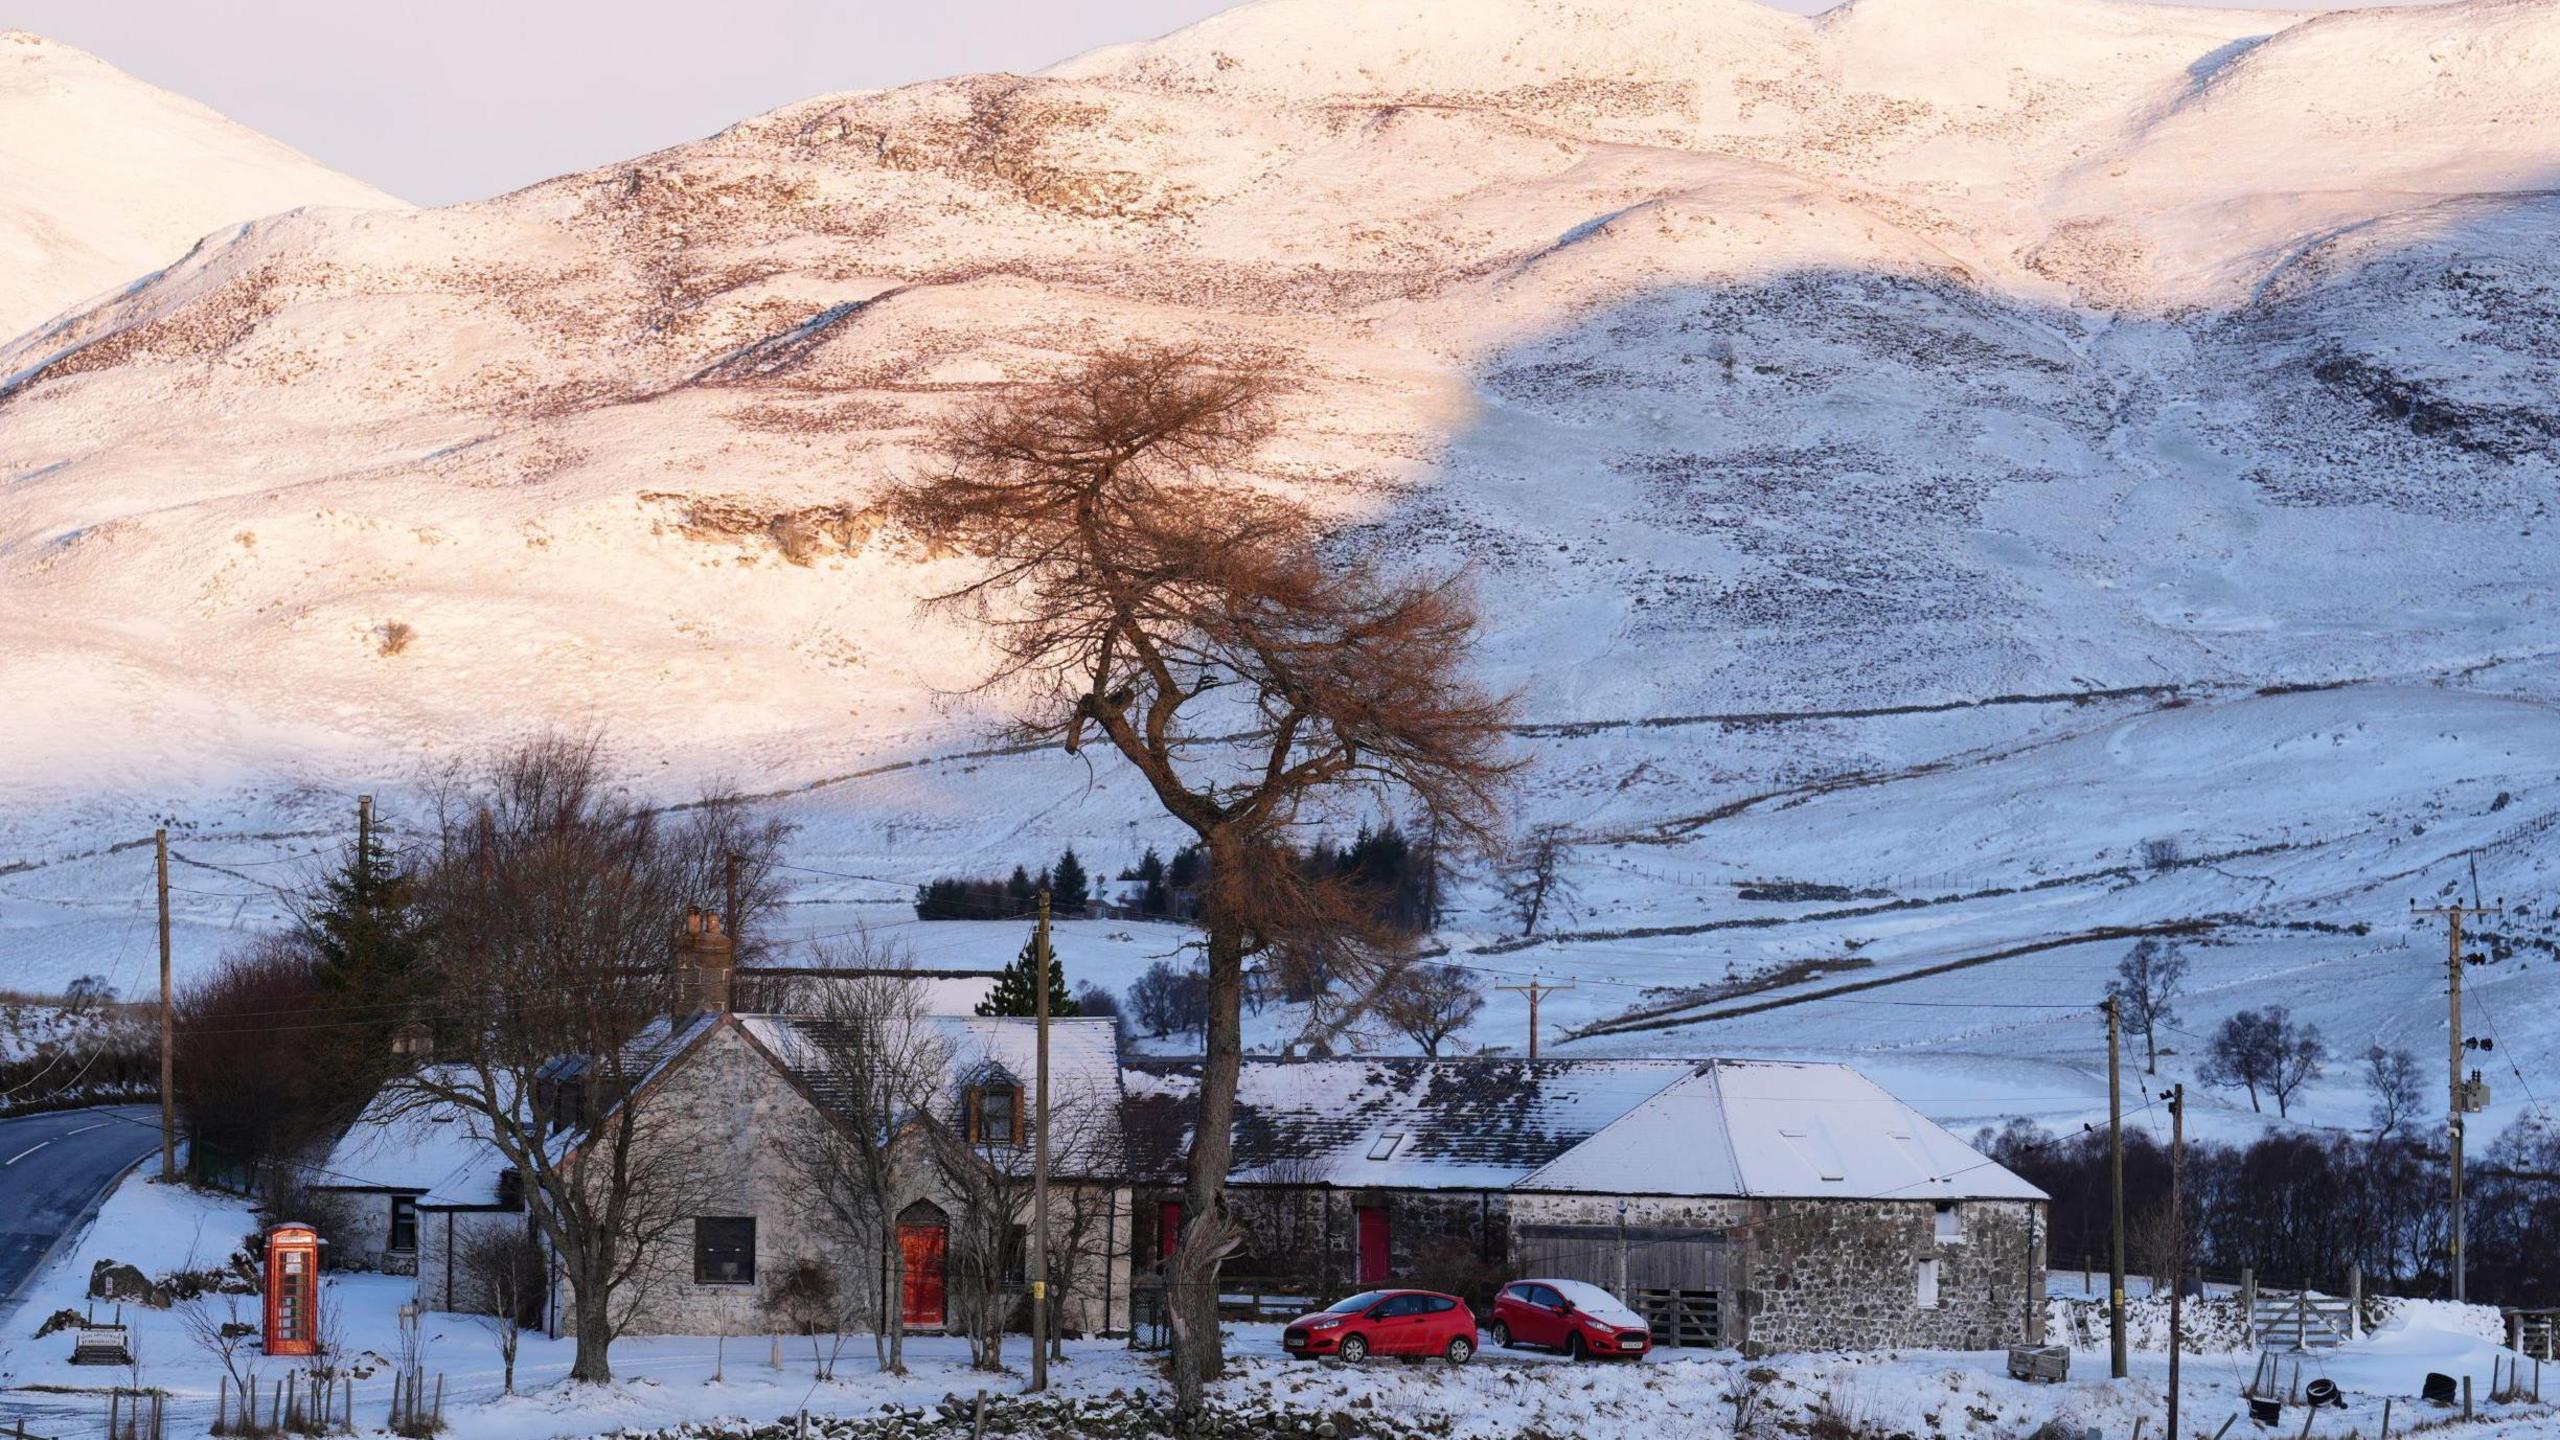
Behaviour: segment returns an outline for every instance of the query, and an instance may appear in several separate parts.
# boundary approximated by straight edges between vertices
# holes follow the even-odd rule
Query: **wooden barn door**
[[[939,1209],[920,1202],[901,1213],[897,1234],[903,1264],[902,1307],[903,1324],[910,1328],[938,1328],[946,1324],[947,1262],[948,1226]]]

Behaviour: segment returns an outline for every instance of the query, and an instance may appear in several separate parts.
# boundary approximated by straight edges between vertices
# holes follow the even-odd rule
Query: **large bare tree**
[[[1132,347],[1101,352],[1055,382],[1016,385],[954,415],[937,434],[939,465],[895,495],[897,517],[930,550],[974,557],[976,574],[928,603],[981,624],[996,653],[988,684],[1009,696],[1023,730],[1076,752],[1097,741],[1139,772],[1164,810],[1194,833],[1208,861],[1201,917],[1210,996],[1204,1065],[1186,1171],[1187,1217],[1168,1273],[1177,1408],[1196,1414],[1204,1383],[1224,1368],[1216,1315],[1217,1270],[1242,1236],[1223,1203],[1241,1050],[1241,994],[1247,957],[1340,977],[1392,971],[1400,951],[1343,884],[1294,864],[1293,827],[1359,803],[1417,811],[1444,844],[1488,846],[1512,766],[1502,751],[1510,705],[1465,677],[1479,622],[1470,592],[1454,578],[1393,579],[1375,560],[1330,546],[1314,515],[1248,480],[1243,465],[1273,430],[1276,382],[1268,371],[1187,351]]]
[[[784,833],[719,800],[669,813],[645,806],[614,786],[595,738],[549,736],[526,743],[454,776],[441,793],[435,854],[418,879],[418,897],[446,1011],[438,1062],[393,1082],[404,1103],[464,1111],[519,1177],[534,1222],[572,1289],[577,1343],[572,1380],[609,1382],[609,1352],[718,1182],[688,1124],[657,1091],[640,1085],[671,1045],[673,944],[690,908],[720,903],[732,853],[746,857],[739,870],[761,878]],[[733,931],[752,936],[768,899],[760,882],[742,885]]]

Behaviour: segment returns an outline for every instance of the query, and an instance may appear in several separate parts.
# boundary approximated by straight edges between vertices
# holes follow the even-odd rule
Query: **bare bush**
[[[376,628],[377,652],[382,657],[396,656],[404,652],[415,637],[415,628],[408,623],[399,621],[389,621]]]

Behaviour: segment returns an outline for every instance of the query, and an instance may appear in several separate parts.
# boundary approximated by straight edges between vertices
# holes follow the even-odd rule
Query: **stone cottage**
[[[1897,1347],[1984,1349],[2043,1339],[2046,1196],[1845,1065],[1711,1060],[1510,1187],[1508,1215],[1514,1265],[1521,1273],[1589,1281],[1621,1295],[1668,1342],[1716,1344],[1753,1351]]]
[[[1022,1307],[1033,1140],[1036,1024],[1026,1019],[926,1017],[946,1062],[924,1113],[906,1119],[892,1152],[905,1194],[895,1217],[896,1276],[861,1273],[876,1249],[850,1242],[811,1201],[806,1175],[791,1157],[842,1119],[843,1075],[863,1054],[831,1021],[802,1015],[728,1013],[716,986],[682,988],[691,1014],[662,1020],[631,1043],[652,1058],[634,1092],[647,1091],[649,1143],[687,1146],[687,1202],[694,1210],[616,1298],[631,1314],[626,1335],[788,1332],[796,1327],[777,1310],[777,1283],[805,1261],[824,1266],[846,1286],[878,1286],[914,1331],[962,1325],[965,1268],[979,1251],[957,1227],[992,1204],[1018,1211],[989,1261],[1003,1273],[968,1272],[1015,1311]],[[418,1301],[432,1309],[485,1309],[460,1256],[483,1227],[528,1223],[522,1187],[467,1114],[405,1107],[387,1090],[338,1144],[327,1163],[333,1186],[355,1216],[349,1258],[416,1274]],[[1061,1324],[1070,1335],[1128,1327],[1131,1211],[1114,1022],[1062,1018],[1051,1023],[1051,1272],[1062,1293]],[[575,1311],[555,1265],[542,1319],[557,1334],[570,1329]],[[931,1146],[937,1125],[991,1173],[984,1185]],[[574,1085],[575,1060],[562,1061],[555,1082]]]
[[[1486,1275],[1578,1279],[1603,1286],[1649,1317],[1659,1342],[1768,1350],[1893,1345],[1981,1348],[2041,1338],[2045,1196],[1844,1065],[1738,1061],[1491,1059],[1245,1060],[1241,1079],[1230,1202],[1252,1233],[1230,1274],[1319,1295],[1393,1282],[1462,1290]],[[1160,1261],[1182,1216],[1178,1180],[1197,1063],[1132,1066],[1130,1137],[1144,1167],[1135,1242],[1140,1253]]]

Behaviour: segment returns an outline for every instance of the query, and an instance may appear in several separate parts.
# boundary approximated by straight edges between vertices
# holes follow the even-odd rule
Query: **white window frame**
[[[1915,1309],[1934,1310],[1941,1308],[1940,1289],[1941,1276],[1940,1261],[1935,1258],[1926,1258],[1915,1262]]]
[[[1939,1245],[1963,1244],[1966,1238],[1963,1212],[1958,1201],[1937,1201],[1933,1216],[1933,1237]]]

